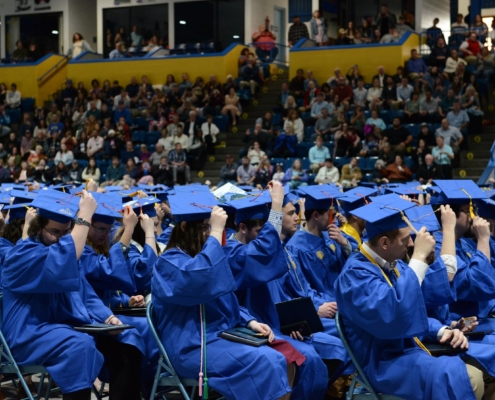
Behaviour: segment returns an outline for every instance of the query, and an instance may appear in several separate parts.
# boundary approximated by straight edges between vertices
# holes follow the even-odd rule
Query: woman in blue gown
[[[219,207],[210,208],[216,203],[213,197],[202,194],[200,202],[191,203],[191,198],[177,195],[168,197],[176,224],[166,250],[155,265],[152,281],[152,293],[157,329],[173,365],[181,377],[190,378],[201,376],[209,386],[219,392],[227,399],[272,400],[289,398],[291,389],[288,378],[288,366],[284,355],[267,346],[254,347],[218,338],[220,332],[239,326],[246,326],[273,339],[273,334],[268,326],[258,322],[244,309],[240,308],[234,293],[237,287],[226,256],[221,245],[227,214]]]
[[[110,370],[110,383],[112,387],[112,397],[116,399],[140,399],[140,386],[132,379],[136,363],[140,364],[141,354],[133,347],[118,342],[115,337],[137,334],[132,330],[113,336],[100,335],[96,337],[73,330],[73,326],[97,323],[106,323],[117,325],[122,324],[101,301],[86,280],[78,264],[86,239],[91,219],[97,204],[89,193],[83,191],[76,225],[72,229],[74,217],[78,208],[79,198],[52,191],[45,191],[33,203],[39,214],[29,225],[29,238],[18,242],[5,256],[3,273],[4,291],[4,319],[3,332],[15,358],[20,365],[43,365],[59,386],[66,400],[90,400],[91,388],[104,362]]]

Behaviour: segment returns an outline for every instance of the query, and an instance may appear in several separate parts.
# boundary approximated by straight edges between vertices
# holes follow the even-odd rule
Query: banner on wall
[[[18,12],[24,12],[29,11],[32,9],[34,11],[39,11],[50,10],[51,8],[50,4],[49,4],[51,0],[16,0],[16,7],[15,11]]]

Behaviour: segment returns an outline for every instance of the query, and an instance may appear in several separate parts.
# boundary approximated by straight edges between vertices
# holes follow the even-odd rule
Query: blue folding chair
[[[194,379],[184,379],[180,378],[175,370],[159,337],[154,326],[153,319],[153,306],[151,302],[147,306],[146,314],[148,323],[154,338],[158,346],[160,353],[160,358],[158,362],[158,366],[151,393],[150,400],[154,400],[156,396],[163,396],[163,394],[168,393],[177,389],[181,392],[182,396],[187,400],[194,398],[194,393],[197,387],[198,382]],[[186,392],[186,387],[192,387],[190,395]],[[160,386],[166,388],[158,393],[157,390]]]
[[[352,350],[347,341],[345,334],[345,328],[340,314],[338,311],[335,318],[337,331],[344,347],[349,355],[357,371],[353,375],[350,387],[346,395],[346,400],[367,400],[371,399],[376,400],[402,400],[395,396],[384,394],[380,394],[376,393],[362,369]],[[361,387],[359,390],[365,389],[368,393],[354,393],[358,383]]]

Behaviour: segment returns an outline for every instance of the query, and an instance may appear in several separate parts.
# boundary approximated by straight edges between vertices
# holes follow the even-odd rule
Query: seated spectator
[[[333,91],[333,90],[328,83],[325,82],[321,87],[321,90],[324,95],[324,100],[328,102],[331,102],[333,99],[333,95],[332,97]]]
[[[77,89],[73,86],[73,83],[71,79],[67,79],[65,86],[65,87],[62,91],[61,95],[61,99],[65,102],[67,102],[72,106],[76,97],[78,93]]]
[[[312,106],[317,100],[318,94],[322,93],[321,92],[316,86],[314,82],[310,82],[308,86],[308,90],[305,91],[303,104],[306,111],[310,110]]]
[[[301,22],[300,17],[294,14],[293,19],[293,23],[289,29],[288,35],[288,39],[289,47],[296,45],[299,41],[299,40],[304,38],[309,39],[309,34],[307,26]]]
[[[283,163],[277,163],[276,166],[274,174],[273,173],[272,179],[282,183],[285,176],[285,172],[283,170]]]
[[[336,41],[335,39],[334,45],[338,46],[345,45],[350,45],[354,44],[354,41],[349,39],[346,35],[346,30],[343,28],[342,28],[338,30],[338,33]]]
[[[427,38],[427,45],[432,49],[437,42],[438,37],[443,37],[443,35],[442,30],[436,25],[439,23],[439,19],[435,18],[433,21],[433,26],[429,28],[426,30]]]
[[[475,73],[476,77],[483,77],[490,80],[490,76],[493,74],[494,70],[495,57],[494,54],[490,54],[487,47],[483,47],[480,52],[477,56],[477,69]]]
[[[426,123],[422,123],[420,127],[420,130],[418,136],[418,140],[424,140],[426,145],[430,148],[434,147],[436,145],[436,141],[435,134],[429,129],[429,125]]]
[[[442,174],[441,169],[434,161],[432,154],[427,154],[424,158],[424,163],[419,167],[417,172],[416,177],[421,184],[432,184],[433,180],[438,179],[442,179]]]
[[[407,152],[407,147],[413,142],[413,138],[409,130],[402,126],[400,118],[396,117],[393,121],[392,127],[388,129],[383,132],[383,142],[388,142],[391,146],[393,151],[398,155],[402,155]]]
[[[302,69],[298,69],[296,73],[296,76],[290,80],[289,87],[290,92],[297,98],[295,99],[303,99],[305,94],[306,88],[305,90],[304,83],[305,79],[304,76],[304,72]]]
[[[25,160],[26,160],[29,155],[31,150],[34,148],[35,142],[35,141],[30,130],[26,130],[24,135],[21,141],[20,148],[21,158]]]
[[[62,184],[68,182],[68,169],[65,164],[61,161],[59,161],[56,165],[53,176],[53,184],[55,185]]]
[[[86,117],[89,118],[90,116],[94,116],[97,121],[101,121],[101,110],[96,106],[98,105],[97,101],[93,100],[92,100],[88,102],[88,109],[86,113]],[[100,107],[101,109],[101,102],[102,101],[98,100]]]
[[[246,157],[242,157],[242,165],[237,168],[237,184],[242,185],[253,186],[254,182],[256,178],[256,171],[255,167],[250,164],[249,158],[245,156]]]
[[[8,155],[8,154],[3,145],[3,143],[0,143],[0,159],[3,161],[5,161]]]
[[[310,167],[313,173],[317,173],[319,169],[325,165],[325,160],[332,157],[330,157],[329,149],[323,145],[323,139],[321,136],[317,136],[315,140],[315,146],[311,147],[309,151],[308,157],[310,162]]]
[[[374,132],[376,133],[378,132],[379,134],[385,130],[386,129],[386,125],[383,119],[379,118],[377,109],[373,109],[371,113],[371,115],[366,121],[366,125],[371,125],[375,127]]]
[[[381,106],[382,102],[382,92],[383,90],[380,84],[379,78],[374,78],[373,80],[372,87],[368,89],[367,100],[369,104],[369,108],[372,110],[376,108]]]
[[[117,110],[118,106],[121,101],[124,103],[124,107],[128,109],[132,108],[131,107],[131,99],[129,95],[128,94],[127,90],[122,90],[119,94],[114,97],[113,102],[113,106],[112,108],[114,111]]]
[[[449,89],[446,96],[442,98],[440,102],[438,111],[441,117],[444,118],[453,108],[454,104],[457,100],[455,97],[454,91],[451,89]]]
[[[82,169],[79,165],[78,161],[77,160],[73,160],[70,167],[67,172],[68,176],[68,184],[80,184],[83,182],[82,177]]]
[[[53,179],[53,169],[47,166],[46,164],[46,160],[44,159],[40,159],[37,164],[34,168],[32,173],[32,177],[34,181],[41,183],[47,184],[51,184],[51,183]]]
[[[47,139],[47,147],[48,147],[47,152],[47,156],[50,160],[54,159],[56,155],[60,148],[61,141],[59,137],[59,133],[55,132],[52,136]]]
[[[383,100],[382,104],[384,109],[396,109],[398,101],[397,96],[397,89],[395,84],[393,78],[389,76],[384,87],[382,91],[382,96],[381,96]]]
[[[462,134],[457,127],[451,126],[446,118],[441,120],[441,127],[436,130],[435,137],[442,136],[446,145],[450,146],[453,150],[456,155],[460,150],[460,146],[464,139]]]
[[[395,27],[401,37],[402,36],[407,32],[412,31],[414,30],[408,25],[407,24],[404,17],[402,16],[403,15],[399,16],[397,23],[395,26]]]
[[[284,123],[283,130],[287,131],[289,125],[296,136],[299,143],[304,140],[304,124],[302,120],[299,116],[298,111],[294,109],[290,110]],[[322,118],[319,120],[323,119],[323,115],[325,112],[328,117],[328,112],[325,108],[322,111]],[[332,119],[328,118],[330,124]],[[317,123],[318,125],[318,120]]]
[[[286,171],[283,182],[284,184],[288,183],[291,190],[293,190],[301,186],[307,186],[308,177],[306,171],[302,169],[302,164],[300,160],[296,159],[293,163],[291,167]]]
[[[381,147],[378,153],[378,155],[379,159],[383,161],[384,166],[388,165],[394,162],[395,160],[395,153],[393,152],[391,147],[389,143],[384,143]]]
[[[221,91],[215,88],[208,94],[203,98],[203,115],[209,115],[207,114],[216,115],[220,114],[223,108],[225,102],[224,97]]]
[[[431,90],[433,91],[435,88],[435,82],[436,78],[442,78],[441,75],[438,70],[438,67],[434,66],[432,66],[430,70],[425,74],[424,75],[422,79],[424,83],[426,83]]]
[[[431,150],[426,144],[425,140],[423,139],[419,139],[418,142],[418,146],[412,153],[412,158],[417,168],[419,168],[424,165],[425,161],[425,157],[428,155],[431,155]]]
[[[256,176],[255,183],[256,187],[261,189],[265,188],[272,179],[273,173],[273,168],[268,157],[264,157],[256,170]]]
[[[392,76],[393,79],[396,85],[400,85],[402,83],[402,79],[407,77],[405,73],[404,69],[402,66],[398,66],[396,72],[396,74]]]
[[[263,74],[263,70],[256,65],[256,60],[253,56],[249,56],[247,65],[242,68],[240,72],[240,79],[241,77],[240,87],[243,89],[249,87],[251,91],[251,95],[254,96],[256,93],[256,89],[261,85],[265,84],[266,81]]]
[[[356,133],[352,127],[349,127],[347,123],[342,123],[342,129],[337,131],[335,134],[335,144],[333,157],[351,157],[356,156],[359,152],[361,148],[361,142],[360,138]]]
[[[350,125],[353,126],[357,133],[361,136],[364,134],[364,127],[366,123],[366,118],[361,106],[356,106],[352,115],[350,119]]]
[[[273,151],[273,156],[278,157],[287,158],[294,157],[296,152],[297,138],[293,130],[292,126],[288,126],[286,131],[277,131]]]
[[[448,145],[446,145],[443,137],[440,134],[436,139],[437,146],[433,147],[432,152],[433,159],[440,169],[441,179],[452,179],[452,161],[455,157],[452,148]]]
[[[93,179],[91,180],[95,181],[98,185],[100,180],[101,174],[100,169],[97,167],[95,158],[94,157],[90,157],[88,161],[88,165],[86,166],[82,172],[81,176],[83,181],[87,181],[89,179]]]
[[[281,86],[281,90],[280,92],[277,110],[278,113],[281,109],[287,102],[289,97],[294,97],[294,92],[290,91],[287,82],[283,82]]]
[[[92,131],[91,136],[88,141],[87,144],[86,156],[89,158],[91,157],[95,157],[97,158],[102,156],[103,154],[104,140],[100,135],[99,137],[98,132],[96,129]]]
[[[325,160],[325,165],[320,168],[315,179],[315,183],[317,184],[338,183],[340,179],[340,174],[337,168],[333,164],[333,159],[329,158]]]
[[[268,111],[261,117],[256,119],[256,124],[261,124],[262,128],[262,130],[266,133],[272,134],[274,132],[273,121],[272,122],[273,114],[269,111]]]
[[[436,41],[436,45],[432,49],[429,59],[432,64],[433,65],[441,69],[444,69],[446,65],[446,61],[450,54],[449,48],[445,45],[445,39],[442,37],[438,37]]]
[[[432,89],[427,88],[425,92],[425,99],[420,102],[419,108],[420,114],[420,118],[421,122],[435,123],[439,121],[440,117],[438,111],[439,102],[432,97]]]
[[[373,132],[371,132],[367,134],[366,133],[364,141],[363,140],[361,144],[361,148],[359,152],[359,156],[362,157],[373,157],[378,155],[379,149],[379,141]]]
[[[229,92],[224,99],[225,105],[221,111],[222,114],[225,115],[229,113],[232,119],[232,125],[235,126],[237,125],[237,119],[241,114],[239,107],[239,99],[236,93],[234,88],[231,88]]]
[[[338,97],[340,101],[340,102],[344,107],[345,111],[349,111],[350,105],[353,99],[353,91],[351,86],[347,85],[346,84],[346,79],[345,77],[341,77],[338,82],[338,85],[334,88],[333,95]]]
[[[168,75],[167,76],[166,81],[162,87],[162,91],[165,96],[167,96],[171,93],[174,86],[177,86],[174,75],[170,74]]]
[[[235,88],[233,89],[236,90],[238,89],[238,86],[236,82],[231,74],[230,74],[226,76],[226,81],[223,85],[221,93],[223,95],[225,95],[229,93],[231,88]]]
[[[249,150],[247,154],[247,158],[248,157],[250,161],[250,165],[254,166],[258,166],[262,157],[265,155],[265,151],[261,150],[259,142],[255,141],[252,146]]]
[[[174,186],[173,179],[173,172],[171,167],[168,163],[168,157],[162,156],[160,160],[159,166],[153,169],[153,176],[155,184],[163,184],[167,186]]]
[[[24,62],[26,61],[27,53],[27,49],[24,48],[21,40],[17,40],[16,43],[16,48],[13,52],[12,55],[12,59],[15,63]]]
[[[404,109],[405,119],[405,123],[418,123],[420,119],[420,110],[419,93],[415,91],[411,94],[410,100],[406,101]]]
[[[401,35],[398,30],[394,27],[390,28],[389,33],[382,36],[379,43],[383,44],[396,43],[400,40],[401,36]]]
[[[235,185],[237,182],[237,167],[234,163],[234,159],[232,155],[228,154],[225,157],[226,163],[222,167],[220,171],[220,177],[221,181],[219,182],[217,186],[220,187],[228,183]]]
[[[149,158],[149,162],[150,162],[152,167],[154,168],[159,166],[162,157],[166,157],[168,153],[165,150],[163,145],[159,142],[156,144],[156,148],[155,150]]]
[[[58,116],[55,113],[52,117],[51,122],[48,126],[47,131],[48,136],[52,136],[55,132],[59,134],[61,133],[63,129],[63,125],[59,120]]]
[[[138,157],[140,161],[150,160],[148,159],[151,157],[152,153],[148,151],[147,147],[145,144],[141,144],[140,147],[140,153]]]
[[[479,38],[481,43],[484,43],[486,39],[488,32],[488,28],[486,24],[482,21],[481,15],[477,14],[478,15],[475,15],[474,23],[470,26],[470,32],[472,32],[476,33]]]
[[[269,30],[266,26],[260,24],[258,31],[252,34],[252,40],[256,48],[256,53],[259,59],[263,62],[272,62],[276,58],[278,53],[278,49],[276,46],[276,35]]]
[[[360,72],[357,64],[355,64],[347,71],[346,76],[346,78],[349,83],[349,84],[353,90],[357,87],[357,84],[359,80],[363,80],[364,79]]]
[[[404,164],[402,156],[396,154],[395,161],[384,168],[380,167],[380,163],[378,168],[381,175],[384,179],[382,179],[386,182],[394,183],[395,182],[406,182],[412,179],[412,173],[410,169]]]
[[[183,129],[181,125],[178,125],[176,129],[176,134],[174,137],[174,147],[177,143],[181,144],[181,151],[187,152],[189,145],[189,140],[188,136],[183,134]]]
[[[404,108],[407,102],[408,101],[409,101],[414,90],[414,88],[408,83],[408,79],[405,77],[403,77],[400,86],[397,86],[396,90],[397,102],[397,107],[400,108]]]
[[[311,70],[308,70],[306,79],[304,81],[304,89],[305,91],[309,89],[309,83],[312,82],[313,82],[316,88],[318,88],[318,84],[316,79],[314,78],[313,73]]]
[[[14,182],[17,183],[22,183],[26,182],[30,179],[34,172],[32,166],[31,168],[27,162],[28,161],[22,161],[20,164],[20,169],[19,167],[14,175]]]
[[[131,47],[132,47],[136,50],[138,50],[143,46],[144,40],[142,35],[138,33],[138,26],[134,25],[130,34],[131,42]]]
[[[364,80],[360,78],[357,82],[357,86],[353,91],[353,101],[356,106],[359,106],[365,109],[367,105],[368,91],[364,86]]]
[[[112,157],[112,161],[111,165],[107,168],[106,175],[106,181],[101,183],[100,187],[112,186],[110,185],[115,185],[122,180],[126,172],[125,168],[120,162],[119,157],[116,156]]]
[[[206,148],[206,144],[203,138],[202,131],[197,131],[189,137],[188,154],[187,152],[188,158],[193,158],[193,161],[190,166],[192,170],[193,169],[202,170],[206,161],[207,153]]]
[[[446,118],[449,124],[450,125],[457,128],[462,134],[465,139],[468,134],[468,130],[470,119],[467,112],[461,109],[461,104],[457,101],[453,103],[453,110],[447,113]],[[466,143],[467,145],[467,140]]]
[[[459,35],[464,37],[467,36],[469,30],[469,26],[463,21],[463,14],[457,14],[457,18],[455,22],[451,24],[451,35]],[[461,43],[457,43],[458,46]]]
[[[5,106],[12,109],[17,108],[19,108],[21,104],[21,93],[17,90],[17,86],[14,82],[11,85],[11,90],[7,92],[6,98],[5,101]]]
[[[343,77],[345,78],[342,74],[340,67],[335,67],[333,76],[332,76],[328,79],[326,83],[328,83],[332,88],[338,85],[339,82],[341,77]],[[348,84],[347,80],[346,83],[347,84]]]
[[[0,137],[4,137],[10,134],[11,130],[9,126],[11,121],[9,115],[6,113],[4,105],[0,105]]]
[[[308,120],[303,123],[306,125],[311,125],[309,126],[315,125],[316,121],[323,116],[321,112],[323,108],[327,108],[328,114],[330,114],[329,105],[323,98],[323,93],[320,92],[317,94],[316,101],[312,104],[311,109],[311,116]]]
[[[166,154],[167,155],[174,147],[174,140],[173,136],[169,136],[168,133],[167,129],[162,129],[161,138],[159,139],[157,144],[158,144],[162,145]]]
[[[408,75],[409,81],[413,81],[422,76],[427,72],[427,67],[423,59],[418,57],[418,54],[416,48],[411,51],[411,57],[406,63],[406,68]]]
[[[476,63],[477,57],[483,47],[482,43],[478,39],[478,35],[474,32],[470,32],[469,37],[460,45],[459,49],[467,63],[473,65]]]
[[[358,161],[356,157],[353,157],[349,164],[345,164],[342,168],[342,172],[340,180],[340,184],[344,187],[356,187],[362,179],[362,173],[358,165]]]
[[[217,136],[220,132],[219,128],[213,123],[213,118],[211,115],[207,115],[206,121],[201,126],[202,138],[206,146],[207,154],[211,155],[215,155],[215,145],[217,142]]]
[[[170,152],[168,158],[169,165],[172,169],[173,179],[173,183],[177,185],[177,177],[178,173],[183,174],[187,184],[190,183],[190,168],[187,164],[187,160],[185,151],[183,151],[182,146],[180,142],[175,142],[175,149]],[[184,135],[184,137],[188,137]]]
[[[246,145],[239,153],[240,158],[247,155],[250,148],[254,146],[254,142],[258,142],[260,144],[260,148],[264,150],[266,149],[266,134],[262,130],[261,124],[256,124],[254,129],[252,132],[249,128],[246,132],[242,140]]]
[[[374,76],[373,75],[372,81],[375,81],[373,80],[378,79],[380,84],[380,87],[383,88],[386,83],[387,79],[389,76],[389,75],[385,73],[385,71],[384,66],[380,66],[377,68],[378,74]]]
[[[321,117],[316,122],[315,127],[315,131],[316,135],[321,136],[324,140],[328,141],[332,140],[333,133],[331,129],[332,127],[332,118],[330,118],[327,108],[322,108],[321,113]]]
[[[131,113],[128,108],[125,107],[125,105],[124,101],[120,100],[118,103],[117,109],[114,111],[114,115],[113,120],[116,125],[118,124],[120,118],[124,118],[126,123],[130,125],[132,121],[132,118]]]
[[[117,42],[115,45],[115,49],[110,52],[109,55],[109,59],[116,59],[129,58],[130,54],[125,50],[123,45],[122,42]]]

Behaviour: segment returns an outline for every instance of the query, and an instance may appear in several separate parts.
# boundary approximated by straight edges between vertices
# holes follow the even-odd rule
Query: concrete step
[[[454,174],[455,176],[459,176],[459,171],[463,170],[466,174],[466,176],[475,176],[479,178],[479,177],[483,172],[485,168],[467,167],[465,168],[455,168],[454,170]]]

